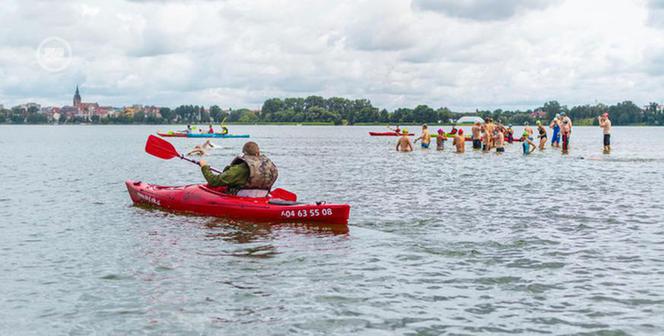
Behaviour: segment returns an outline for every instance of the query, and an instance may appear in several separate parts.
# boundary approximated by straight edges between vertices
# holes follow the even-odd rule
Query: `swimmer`
[[[608,112],[601,115],[603,116],[598,117],[600,129],[601,127],[603,131],[603,151],[608,154],[611,150],[610,138],[611,136],[611,128],[612,124],[609,118]]]
[[[448,140],[447,139],[443,129],[438,129],[437,134],[438,134],[436,139],[437,149],[437,150],[441,151],[444,150],[444,142]]]
[[[498,153],[504,153],[505,151],[504,147],[505,139],[504,128],[503,130],[502,128],[497,130],[497,133],[495,141],[496,151]]]
[[[218,147],[209,140],[207,140],[201,145],[196,145],[188,154],[187,152],[187,156],[202,156],[207,155],[208,151],[212,149]]]
[[[474,150],[477,149],[481,149],[482,145],[481,134],[480,136],[481,128],[480,122],[475,122],[475,123],[471,130],[472,134],[472,147]]]
[[[562,153],[564,154],[568,154],[569,152],[569,141],[571,134],[571,126],[572,128],[571,122],[565,119],[563,119],[561,128],[562,140]]]
[[[459,153],[464,153],[465,151],[465,138],[463,135],[463,129],[459,129],[453,140],[453,145],[456,146],[456,152]]]
[[[506,138],[508,143],[513,143],[514,139],[514,131],[511,124],[510,124],[506,130],[505,132]]]
[[[553,131],[551,142],[551,146],[554,147],[559,148],[560,146],[560,130],[561,122],[562,122],[560,114],[556,114],[556,115],[551,122],[549,126]]]
[[[546,130],[542,125],[541,121],[537,121],[536,124],[538,129],[539,135],[538,134],[539,140],[539,151],[544,150],[545,146],[547,142],[547,134]]]
[[[522,143],[523,153],[524,155],[528,155],[533,152],[536,148],[536,144],[532,142],[530,135],[527,131],[523,130],[525,131],[522,134]]]
[[[408,137],[408,130],[404,128],[402,131],[402,135],[399,139],[397,143],[396,148],[397,151],[406,152],[410,152],[414,149],[409,138]]]
[[[428,127],[425,123],[422,127],[422,135],[414,140],[414,143],[417,143],[418,140],[421,140],[421,148],[424,149],[428,149],[431,141],[431,137],[428,130]]]

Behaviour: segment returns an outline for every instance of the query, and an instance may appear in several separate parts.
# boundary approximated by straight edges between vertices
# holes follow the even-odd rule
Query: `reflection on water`
[[[353,207],[349,228],[298,224],[262,225],[175,214],[131,206],[123,181],[129,178],[170,186],[202,182],[198,168],[179,161],[162,161],[144,154],[145,137],[156,129],[147,126],[101,127],[0,127],[0,156],[0,176],[3,188],[0,209],[0,241],[0,334],[248,334],[369,334],[382,335],[405,334],[664,334],[664,285],[661,279],[664,266],[664,151],[664,135],[659,128],[614,128],[612,154],[602,155],[600,129],[576,127],[570,156],[551,149],[523,157],[519,144],[508,146],[505,155],[468,150],[464,155],[420,149],[406,154],[394,152],[395,138],[372,138],[366,134],[372,127],[319,127],[233,126],[232,132],[249,133],[280,168],[279,186],[294,192],[304,201],[349,202]],[[224,139],[207,159],[221,168],[240,151],[243,139]],[[199,142],[191,139],[172,139],[173,144],[183,152]]]

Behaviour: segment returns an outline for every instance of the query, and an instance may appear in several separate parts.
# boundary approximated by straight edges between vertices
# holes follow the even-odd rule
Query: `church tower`
[[[81,103],[81,97],[79,91],[78,85],[77,84],[75,94],[73,100],[73,105],[74,107],[78,107]]]

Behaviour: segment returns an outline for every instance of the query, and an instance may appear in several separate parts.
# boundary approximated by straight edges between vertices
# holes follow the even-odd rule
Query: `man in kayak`
[[[247,142],[243,147],[243,155],[235,158],[229,166],[225,167],[221,174],[214,174],[205,160],[200,161],[201,170],[209,186],[214,187],[226,186],[228,193],[234,194],[243,189],[257,189],[270,190],[278,176],[278,169],[270,159],[260,153],[258,145],[254,142]]]
[[[404,128],[402,131],[402,135],[399,139],[397,143],[396,148],[397,151],[406,152],[410,152],[414,149],[409,138],[408,137],[408,130]]]
[[[431,141],[431,137],[428,130],[428,127],[425,123],[422,127],[422,135],[414,140],[414,143],[417,143],[418,140],[421,140],[421,145],[422,149],[428,149]]]
[[[604,113],[602,116],[598,117],[599,121],[599,125],[603,130],[603,150],[605,153],[609,153],[611,149],[610,140],[610,135],[612,123],[611,122],[608,113]]]
[[[472,135],[472,148],[475,149],[481,149],[482,145],[482,142],[480,134],[481,128],[480,123],[478,120],[471,129]]]
[[[208,134],[214,134],[214,130],[212,124],[209,124],[209,127]]]

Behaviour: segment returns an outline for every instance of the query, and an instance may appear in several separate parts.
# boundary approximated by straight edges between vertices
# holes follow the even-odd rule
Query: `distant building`
[[[73,106],[78,108],[82,101],[81,98],[79,91],[78,84],[76,87],[75,94],[73,98]]]
[[[477,122],[482,123],[486,122],[481,117],[477,116],[464,116],[460,118],[456,121],[457,126],[458,125],[471,125],[476,123]]]
[[[104,117],[108,115],[108,110],[104,109],[101,109],[98,103],[87,103],[83,102],[81,97],[78,85],[77,84],[73,100],[73,106],[76,110],[73,116],[81,117],[87,120],[91,120],[93,115],[94,116]]]
[[[547,114],[546,113],[545,111],[541,110],[536,110],[532,112],[531,112],[530,116],[535,119],[541,118],[545,118]]]

